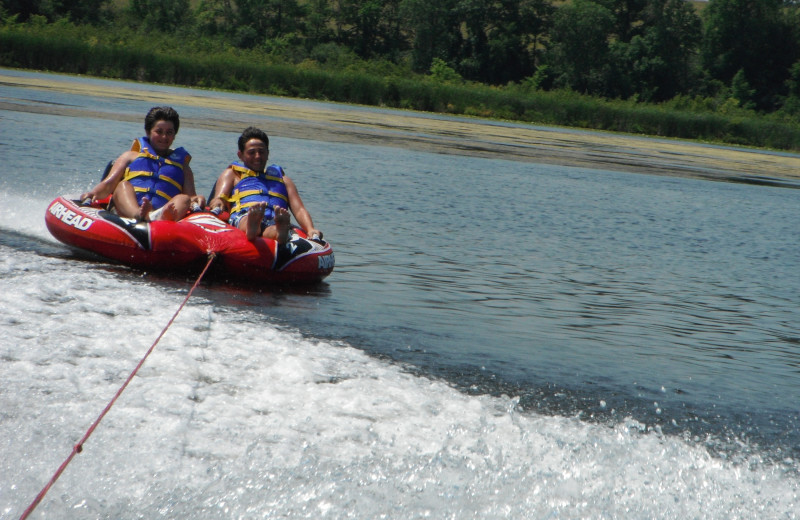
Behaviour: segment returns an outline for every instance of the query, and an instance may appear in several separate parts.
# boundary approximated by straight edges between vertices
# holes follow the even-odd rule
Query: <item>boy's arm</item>
[[[297,222],[310,238],[322,238],[322,232],[314,227],[313,221],[311,215],[305,207],[294,183],[288,176],[284,175],[284,180],[287,190],[290,208]]]
[[[224,211],[229,211],[229,204],[227,200],[231,193],[236,179],[236,176],[232,169],[228,168],[220,174],[217,180],[215,190],[213,197],[209,203],[209,209],[213,210],[218,208]]]

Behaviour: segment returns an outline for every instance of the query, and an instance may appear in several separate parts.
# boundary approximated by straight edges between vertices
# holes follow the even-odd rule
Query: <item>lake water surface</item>
[[[256,290],[209,281],[203,283],[132,383],[32,517],[88,518],[796,518],[800,509],[800,232],[798,189],[419,151],[380,140],[370,144],[283,136],[270,130],[291,123],[292,108],[339,110],[353,118],[392,111],[65,77],[65,81],[141,90],[143,97],[81,94],[15,85],[6,78],[46,76],[5,70],[0,85],[0,208],[0,518],[18,518],[107,403],[176,310],[198,273],[177,277],[135,271],[85,258],[55,241],[44,226],[44,209],[59,193],[76,195],[96,182],[104,166],[142,133],[142,118],[160,92],[186,101],[173,104],[184,119],[210,123],[182,126],[175,144],[189,149],[199,190],[205,193],[235,152],[237,133],[251,123],[271,133],[271,161],[285,166],[336,254],[336,269],[324,283],[309,288]],[[282,121],[247,109],[262,104],[286,107]],[[216,109],[203,100],[219,98],[230,104]]]

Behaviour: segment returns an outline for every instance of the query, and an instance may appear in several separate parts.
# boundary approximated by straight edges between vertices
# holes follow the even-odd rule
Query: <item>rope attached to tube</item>
[[[123,384],[118,390],[114,396],[80,440],[73,448],[70,454],[53,475],[50,480],[39,493],[33,501],[23,513],[19,520],[25,520],[35,509],[75,456],[83,451],[83,445],[88,439],[128,385],[151,353],[177,317],[207,272],[216,256],[215,253],[210,253],[207,263],[183,301],[167,324]]]

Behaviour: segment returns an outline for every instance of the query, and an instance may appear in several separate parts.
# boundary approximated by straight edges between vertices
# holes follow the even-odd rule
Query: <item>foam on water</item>
[[[33,197],[29,195],[18,194],[6,189],[0,189],[0,204],[3,210],[0,214],[0,233],[5,233],[12,231],[28,236],[54,243],[58,243],[48,231],[44,223],[45,214],[51,200],[46,200],[41,197]],[[0,181],[0,188],[4,187]]]
[[[607,426],[566,418],[518,412],[515,399],[466,395],[437,380],[411,375],[400,366],[375,359],[346,345],[315,340],[279,326],[252,308],[213,306],[202,288],[184,309],[132,383],[37,509],[41,517],[187,518],[796,518],[800,488],[796,475],[755,459],[734,464],[711,455],[699,442],[660,435],[629,419]],[[189,286],[155,284],[128,272],[117,273],[82,262],[41,256],[0,246],[0,303],[4,311],[0,324],[0,449],[0,518],[16,518],[28,505],[123,382],[181,302]]]

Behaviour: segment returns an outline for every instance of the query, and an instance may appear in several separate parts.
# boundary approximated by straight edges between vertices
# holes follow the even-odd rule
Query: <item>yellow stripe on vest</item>
[[[139,177],[151,177],[155,175],[153,172],[147,171],[133,171],[127,170],[123,180],[128,181],[134,178]],[[165,181],[175,186],[178,190],[183,191],[183,186],[170,177],[163,175],[159,175],[158,178],[163,181]]]
[[[160,190],[156,190],[155,193],[168,201],[172,199],[173,197],[166,193]],[[143,193],[149,193],[152,191],[148,189],[140,187],[134,187],[134,191],[136,192]]]
[[[287,197],[282,194],[271,191],[270,191],[267,193],[271,196],[279,198],[283,200],[288,203],[288,197]]]
[[[173,179],[167,176],[159,175],[159,179],[167,182],[173,185],[181,191],[183,191],[183,187]]]
[[[125,173],[123,180],[128,181],[134,178],[139,177],[150,177],[154,175],[153,172],[147,171],[132,171],[128,169]]]
[[[255,202],[248,203],[242,204],[241,200],[245,197],[253,195],[263,194],[263,190],[258,189],[256,190],[251,190],[241,191],[236,190],[228,199],[229,202],[232,203],[231,213],[234,213],[251,206],[255,204]]]

